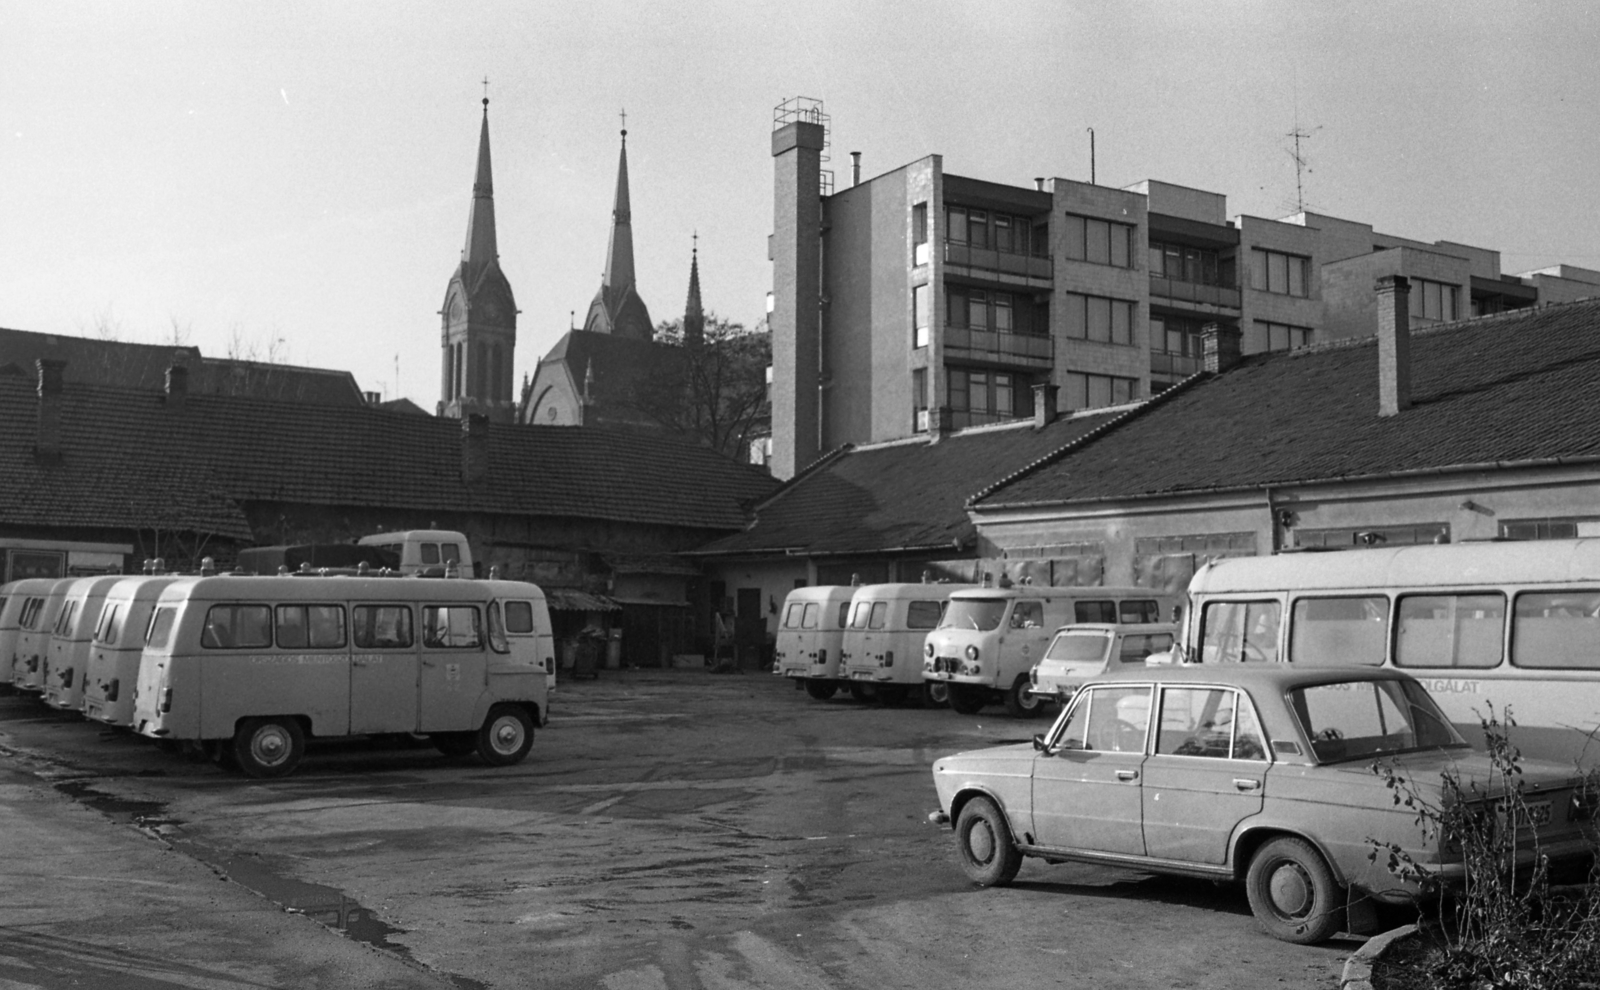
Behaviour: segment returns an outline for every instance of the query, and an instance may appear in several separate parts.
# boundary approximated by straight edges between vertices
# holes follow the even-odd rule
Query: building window
[[[932,317],[931,310],[931,291],[927,283],[913,287],[913,303],[914,347],[919,348],[928,346],[929,338],[929,329]]]
[[[1565,539],[1600,535],[1600,518],[1562,517],[1510,520],[1501,521],[1498,534],[1504,539],[1521,540]]]
[[[1006,292],[954,287],[947,289],[946,322],[950,327],[1010,333],[1048,334],[1048,310],[1046,304],[1036,304],[1030,298]]]
[[[1310,259],[1306,257],[1259,249],[1251,251],[1251,288],[1259,291],[1301,297],[1309,297],[1309,273]]]
[[[1200,321],[1168,316],[1151,316],[1150,321],[1151,351],[1184,357],[1203,358],[1204,352],[1202,332],[1204,326]]]
[[[913,261],[914,265],[923,265],[928,263],[928,217],[927,202],[914,204],[912,211],[912,228],[914,252]]]
[[[1235,271],[1232,258],[1223,258],[1217,250],[1176,244],[1152,242],[1149,248],[1150,275],[1188,283],[1233,287]]]
[[[1457,319],[1458,286],[1419,278],[1412,278],[1410,282],[1409,305],[1411,318],[1435,321],[1453,321]]]
[[[1068,214],[1063,219],[1063,251],[1066,258],[1125,268],[1131,267],[1132,247],[1134,227],[1128,225]]]
[[[925,432],[928,427],[927,369],[913,369],[912,376],[913,418],[914,432]]]
[[[1069,337],[1132,346],[1133,302],[1069,293],[1063,293],[1062,300],[1065,331]]]
[[[962,207],[952,206],[947,208],[947,240],[953,244],[966,244],[973,248],[986,248],[1009,254],[1048,256],[1048,240],[1044,233],[1045,227],[1034,228],[1030,218]]]
[[[1137,395],[1138,383],[1136,379],[1113,376],[1068,372],[1065,393],[1065,408],[1074,410],[1099,408],[1132,402]]]
[[[1284,351],[1297,349],[1309,346],[1312,342],[1313,332],[1311,328],[1300,327],[1257,320],[1256,325],[1267,339],[1267,351]]]
[[[1450,527],[1448,523],[1427,523],[1425,524],[1352,528],[1348,527],[1325,529],[1293,529],[1294,545],[1298,547],[1355,548],[1395,545],[1412,545],[1450,543]]]
[[[952,415],[952,427],[961,427],[1002,421],[1032,415],[1032,393],[1026,381],[1011,373],[980,369],[951,368],[947,370],[948,400]]]

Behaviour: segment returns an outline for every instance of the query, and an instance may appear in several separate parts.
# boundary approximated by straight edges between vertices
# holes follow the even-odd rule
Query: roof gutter
[[[820,558],[851,557],[944,551],[962,552],[973,539],[970,535],[938,543],[909,545],[881,548],[817,551],[805,546],[777,547],[731,550],[694,550],[677,552],[680,556],[701,558],[771,556]]]

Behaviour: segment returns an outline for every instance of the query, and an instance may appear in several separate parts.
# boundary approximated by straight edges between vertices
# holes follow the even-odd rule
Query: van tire
[[[304,754],[305,736],[299,722],[291,717],[248,718],[239,724],[232,742],[233,757],[240,770],[248,777],[262,779],[286,776],[296,768]]]
[[[1045,706],[1044,698],[1031,693],[1031,683],[1028,675],[1024,674],[1018,676],[1009,690],[1005,693],[1004,704],[1007,712],[1014,717],[1025,719],[1033,718],[1043,714]]]
[[[873,701],[876,696],[875,690],[871,685],[859,683],[851,683],[848,690],[852,697],[855,701],[865,703]]]
[[[900,705],[907,699],[910,689],[908,685],[896,684],[880,685],[875,687],[878,701],[885,706]]]
[[[834,682],[817,678],[810,678],[805,681],[805,689],[811,698],[818,701],[824,701],[829,699],[837,692],[837,686]]]
[[[531,749],[534,731],[532,720],[523,708],[508,704],[498,704],[491,707],[483,725],[476,735],[476,753],[486,763],[493,766],[504,766],[520,762]]]
[[[922,702],[925,707],[948,707],[950,700],[950,684],[940,681],[925,681],[922,690]]]
[[[473,753],[477,745],[477,733],[469,732],[439,732],[430,734],[429,739],[433,746],[446,757],[455,758],[464,757]]]
[[[950,684],[949,689],[949,702],[951,709],[960,714],[967,715],[977,714],[988,702],[988,689],[980,686],[961,684]]]

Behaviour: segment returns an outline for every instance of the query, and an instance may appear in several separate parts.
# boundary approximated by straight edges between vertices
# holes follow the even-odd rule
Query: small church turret
[[[470,413],[484,413],[494,422],[512,422],[515,416],[513,364],[517,310],[511,288],[498,263],[487,111],[489,100],[485,96],[472,201],[461,260],[448,285],[442,314],[442,354],[440,415],[459,419]]]
[[[622,140],[607,261],[600,289],[590,306],[583,330],[648,341],[653,339],[653,326],[646,305],[636,290],[626,147],[626,126],[621,131]]]

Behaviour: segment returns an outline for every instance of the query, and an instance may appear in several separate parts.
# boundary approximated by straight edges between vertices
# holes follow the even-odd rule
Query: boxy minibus
[[[160,740],[193,742],[252,777],[282,776],[300,763],[306,739],[373,734],[426,734],[449,756],[473,752],[490,765],[508,765],[526,757],[536,728],[548,722],[546,675],[555,663],[551,627],[542,590],[529,583],[493,580],[280,575],[272,577],[219,576],[182,579],[162,589],[151,618],[139,672],[133,726],[138,733]]]
[[[13,660],[12,682],[20,691],[41,692],[47,659],[54,626],[60,615],[67,589],[79,578],[65,578],[45,581],[46,586],[28,595],[19,617],[19,628]]]
[[[1421,681],[1468,741],[1484,746],[1480,716],[1510,712],[1516,723],[1510,738],[1525,756],[1600,765],[1600,558],[1600,538],[1370,548],[1217,560],[1198,569],[1189,586],[1191,609],[1183,634],[1182,659],[1190,663],[1284,661],[1303,664],[1356,664],[1399,667]]]
[[[43,679],[43,701],[52,707],[70,711],[81,710],[84,693],[85,675],[94,632],[99,623],[103,603],[107,592],[123,578],[116,575],[78,578],[69,587],[51,637]]]
[[[986,587],[955,593],[937,629],[929,635],[920,674],[930,682],[947,684],[952,709],[962,714],[974,714],[989,703],[1001,703],[1015,717],[1033,717],[1043,712],[1046,700],[1031,691],[1030,673],[1059,627],[1075,623],[1153,624],[1171,620],[1181,601],[1181,597],[1139,587],[1053,587],[1022,584],[1009,587]]]
[[[814,700],[826,700],[834,695],[841,684],[841,657],[849,610],[855,587],[823,585],[796,588],[787,596],[775,644],[774,674],[795,680],[797,689],[802,686]]]
[[[31,578],[14,581],[0,587],[0,638],[0,683],[11,684],[13,680],[13,667],[22,630],[20,622],[24,613],[38,608],[44,597],[55,583],[55,579]]]
[[[859,698],[873,695],[887,703],[899,703],[915,688],[925,703],[942,704],[947,700],[941,685],[925,685],[921,671],[921,659],[927,634],[937,626],[951,595],[975,587],[969,584],[889,583],[856,587],[852,598],[849,628],[845,631],[842,648],[844,673],[853,693]]]
[[[83,712],[88,718],[116,726],[129,726],[132,722],[139,666],[151,615],[161,591],[181,578],[177,575],[141,575],[122,578],[107,591],[94,634],[84,680]]]

